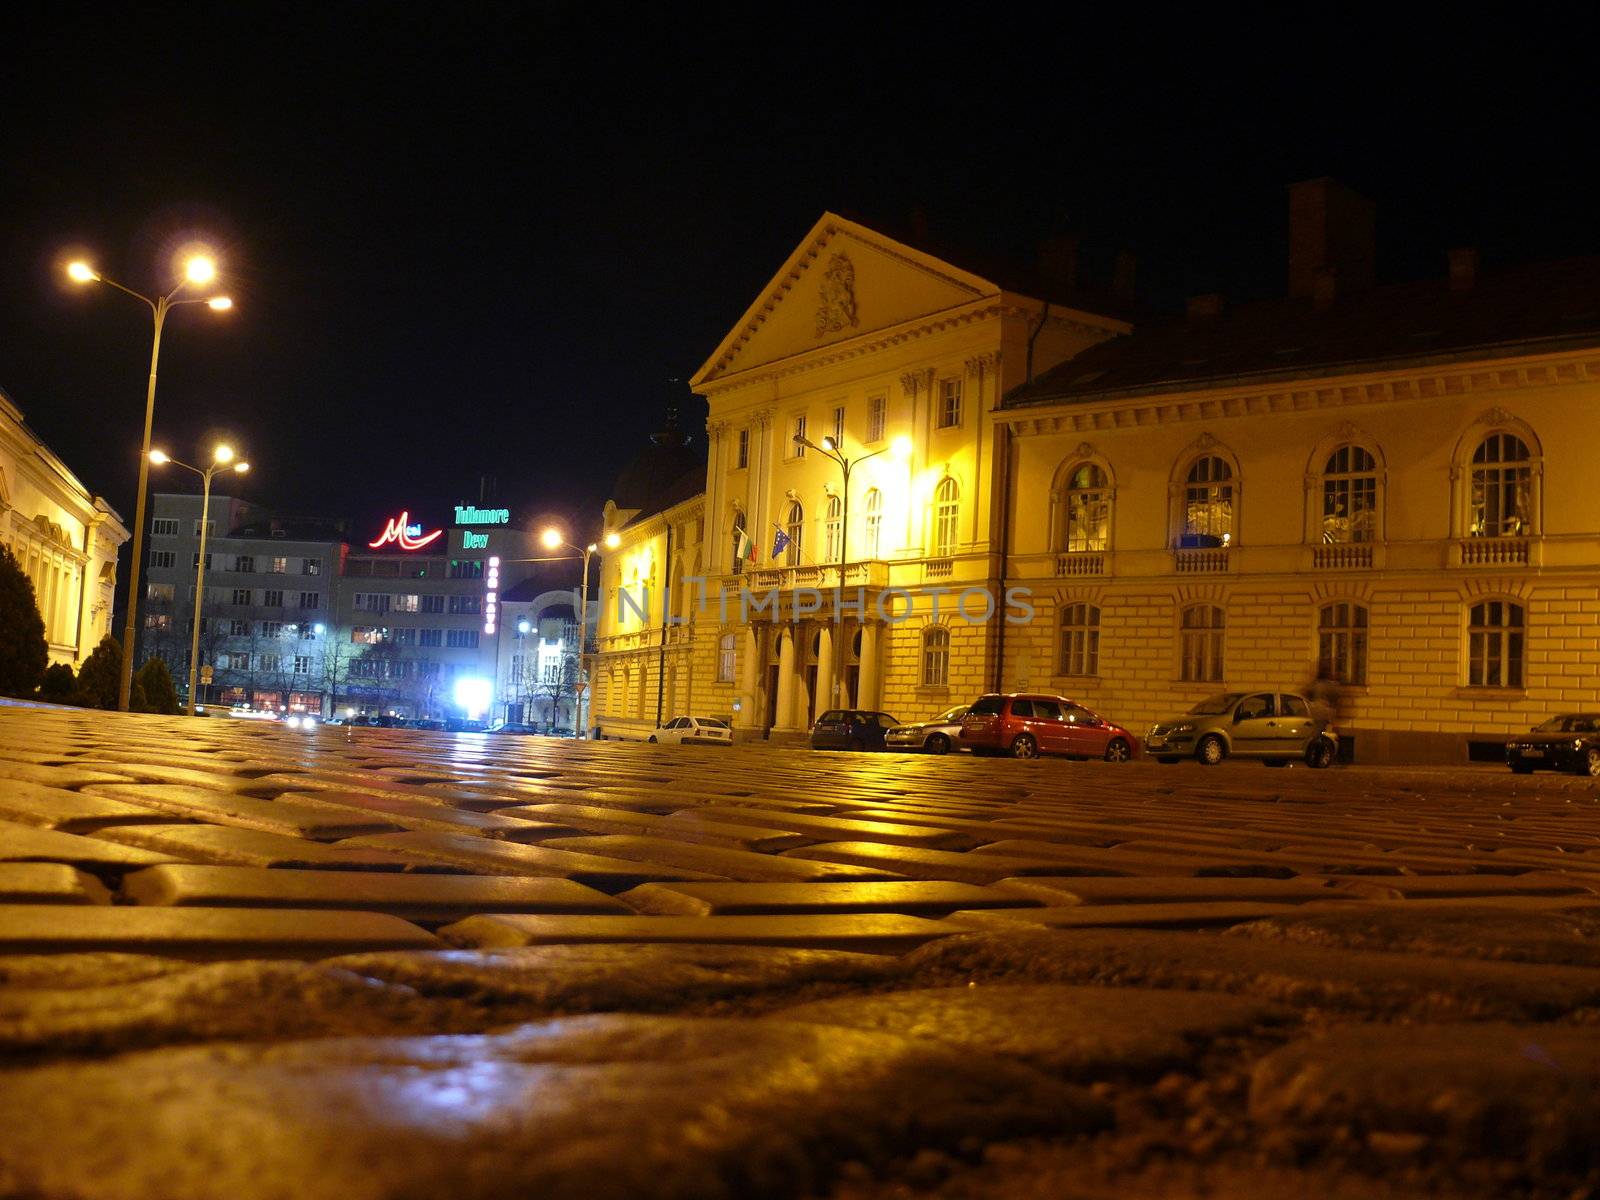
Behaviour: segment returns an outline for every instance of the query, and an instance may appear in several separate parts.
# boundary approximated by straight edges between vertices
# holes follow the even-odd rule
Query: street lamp
[[[840,441],[831,435],[825,436],[820,445],[812,442],[802,434],[796,433],[793,440],[797,445],[817,451],[839,465],[842,477],[842,503],[841,534],[839,550],[839,587],[844,586],[848,555],[848,527],[851,472],[856,465],[885,453],[891,449],[899,450],[901,439],[897,438],[891,446],[851,459],[843,453]],[[835,604],[832,620],[840,625],[830,670],[842,677],[841,665],[846,655],[842,642],[843,627],[840,606]],[[827,680],[828,692],[828,708],[837,700],[837,678]]]
[[[589,567],[591,556],[600,549],[600,545],[594,542],[581,547],[567,541],[560,530],[550,526],[541,533],[541,541],[545,548],[553,551],[564,547],[581,553],[583,563],[579,621],[579,671],[577,711],[575,715],[575,734],[580,737],[587,737],[587,727],[585,707],[589,690],[587,663],[588,640],[587,611]],[[606,550],[616,549],[621,543],[620,535],[613,531],[605,534],[602,540]]]
[[[174,459],[159,449],[149,451],[148,461],[158,466],[172,465],[201,476],[203,481],[203,498],[199,547],[197,558],[195,595],[188,677],[187,715],[194,716],[197,684],[199,643],[209,517],[209,500],[212,478],[221,471],[228,470],[241,474],[248,472],[249,464],[244,461],[236,461],[235,451],[227,444],[220,444],[213,449],[213,464],[203,470]]]
[[[161,335],[167,313],[171,308],[187,304],[205,304],[214,311],[224,311],[232,307],[232,300],[226,296],[178,298],[187,285],[203,286],[215,280],[217,269],[214,259],[204,254],[194,254],[185,261],[183,278],[166,294],[152,299],[105,276],[83,261],[74,261],[67,266],[66,273],[72,281],[82,284],[99,282],[138,299],[150,307],[155,320],[141,453],[130,569],[127,615],[125,625],[118,698],[119,711],[128,711],[131,693],[134,650],[138,629],[137,619],[142,561],[149,466],[151,462],[151,437]]]

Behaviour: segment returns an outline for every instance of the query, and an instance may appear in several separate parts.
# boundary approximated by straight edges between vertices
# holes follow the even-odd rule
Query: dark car
[[[811,741],[812,749],[865,750],[883,750],[885,733],[900,723],[892,716],[882,711],[854,710],[830,710],[823,713],[813,728]]]
[[[500,734],[535,735],[543,732],[542,727],[527,723],[507,723],[495,727],[490,732]]]
[[[1555,716],[1534,727],[1531,732],[1508,738],[1506,744],[1507,763],[1513,772],[1523,774],[1539,769],[1574,772],[1600,778],[1600,714],[1569,713]]]
[[[1052,694],[987,694],[973,703],[962,721],[961,742],[976,754],[1007,754],[1019,758],[1035,758],[1047,753],[1077,758],[1100,758],[1116,762],[1126,761],[1138,753],[1139,741],[1131,732],[1067,698]]]

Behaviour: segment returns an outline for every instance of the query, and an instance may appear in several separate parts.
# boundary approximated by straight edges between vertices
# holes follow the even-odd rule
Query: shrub
[[[165,661],[159,657],[151,657],[136,674],[135,685],[143,690],[144,706],[138,710],[166,714],[179,713],[179,705],[175,686]]]
[[[44,624],[39,612],[32,583],[8,549],[0,546],[0,694],[31,698],[42,680],[48,661]]]
[[[70,703],[73,695],[77,688],[77,681],[71,666],[57,663],[46,668],[39,690],[40,699],[55,703]]]
[[[108,633],[81,666],[77,679],[77,688],[73,702],[86,707],[113,709],[117,707],[122,652],[120,643]]]

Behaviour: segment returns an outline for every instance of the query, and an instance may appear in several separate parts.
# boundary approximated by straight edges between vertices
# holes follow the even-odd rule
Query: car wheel
[[[1592,777],[1600,777],[1600,748],[1591,747],[1586,750],[1583,772]]]
[[[1029,734],[1021,734],[1013,742],[1010,749],[1012,757],[1019,759],[1033,759],[1038,757],[1038,749],[1036,741]]]
[[[1182,760],[1177,756],[1159,756],[1156,760],[1160,763],[1168,765],[1177,764]]]
[[[1109,762],[1127,762],[1131,756],[1131,749],[1128,743],[1122,738],[1113,738],[1107,744],[1104,755],[1105,760]]]
[[[924,748],[927,753],[939,755],[948,753],[952,747],[948,736],[940,733],[936,733],[925,739]]]
[[[1227,748],[1221,737],[1213,734],[1202,739],[1196,749],[1196,755],[1200,762],[1209,766],[1219,765],[1227,757]]]
[[[1521,775],[1527,775],[1532,773],[1534,769],[1532,765],[1517,763],[1509,764],[1511,772]]]
[[[1333,747],[1324,739],[1319,738],[1307,747],[1305,758],[1307,765],[1314,769],[1325,769],[1331,765],[1334,755]]]
[[[655,735],[652,735],[647,738],[648,743],[655,744],[659,741]]]

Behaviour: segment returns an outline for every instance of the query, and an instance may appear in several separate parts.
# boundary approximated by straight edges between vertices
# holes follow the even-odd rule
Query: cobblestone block
[[[64,864],[40,862],[0,863],[0,905],[27,903],[110,904],[110,892],[95,878]]]
[[[957,883],[926,881],[838,883],[743,883],[647,884],[617,897],[641,913],[693,916],[722,915],[787,915],[842,913],[892,913],[937,918],[962,909],[1027,907],[1041,904],[1038,899],[995,888]]]
[[[1058,907],[1068,905],[1208,903],[1229,902],[1292,904],[1338,899],[1349,896],[1326,880],[1295,878],[1153,876],[1148,878],[1064,876],[1006,879],[999,881],[998,888],[1036,898],[1040,904]]]
[[[0,820],[68,833],[89,833],[109,824],[167,823],[172,819],[170,814],[118,800],[112,800],[67,789],[5,779],[0,785]]]
[[[704,881],[720,878],[715,875],[600,856],[465,836],[424,833],[399,833],[352,839],[342,845],[351,849],[367,849],[446,864],[480,873],[532,876],[565,877],[612,894],[651,881]]]
[[[896,879],[895,873],[878,868],[805,861],[723,847],[682,842],[665,838],[615,834],[567,839],[560,843],[560,848],[609,857],[676,867],[738,881],[753,882],[782,882],[787,881],[837,882]]]
[[[785,852],[784,856],[883,869],[911,879],[936,880],[981,884],[990,884],[1012,875],[1055,875],[1063,873],[1061,860],[1015,857],[998,854],[967,854],[869,842],[840,842],[822,844]],[[1083,867],[1086,873],[1111,875],[1119,873],[1115,867]]]
[[[264,800],[190,786],[173,786],[144,784],[100,785],[85,790],[86,794],[124,801],[198,821],[228,825],[320,841],[335,841],[345,838],[388,832],[401,828],[393,822],[351,810],[302,806],[288,801]]]
[[[346,845],[332,845],[232,826],[197,824],[108,827],[85,839],[120,851],[125,847],[142,847],[147,855],[140,863],[184,861],[222,865],[338,870],[464,872],[463,868],[444,863]]]
[[[551,916],[498,914],[472,917],[440,929],[440,937],[455,945],[493,947],[587,943],[692,943],[767,946],[838,950],[863,953],[899,953],[965,930],[917,917],[881,914],[677,917],[673,916]]]
[[[767,813],[760,810],[710,806],[676,811],[670,819],[676,822],[749,823],[796,831],[818,839],[868,841],[891,845],[953,850],[966,849],[978,844],[978,840],[960,832],[874,821],[861,821],[804,813]]]
[[[157,864],[174,860],[172,855],[126,845],[117,845],[97,837],[82,836],[0,821],[0,862],[53,862],[86,869],[122,871],[137,866]]]
[[[733,823],[721,824],[709,821],[675,822],[659,815],[592,806],[563,804],[539,804],[499,810],[502,816],[526,818],[530,820],[559,822],[590,833],[667,836],[682,841],[757,851],[778,851],[813,842],[816,838],[795,832]]]
[[[1221,901],[1217,902],[1132,903],[1015,909],[962,911],[952,914],[951,920],[975,928],[1033,925],[1053,929],[1113,928],[1194,929],[1231,926],[1291,911],[1291,906],[1260,902]]]

